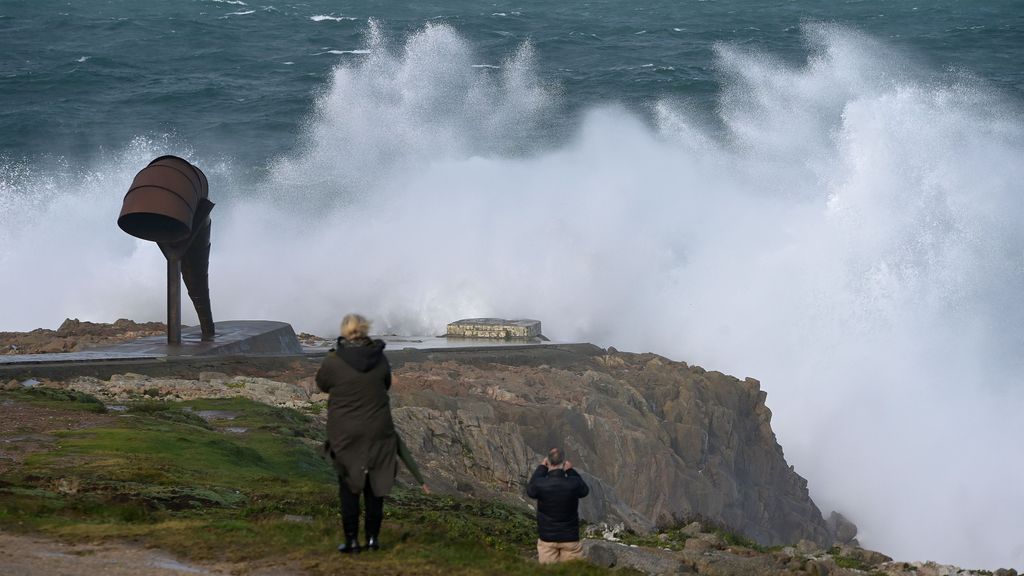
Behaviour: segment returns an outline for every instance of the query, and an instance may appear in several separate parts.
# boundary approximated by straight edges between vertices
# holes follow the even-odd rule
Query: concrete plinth
[[[147,337],[110,346],[93,348],[78,352],[0,356],[0,366],[8,365],[118,360],[153,359],[173,357],[264,356],[300,355],[304,352],[290,324],[272,321],[228,321],[216,323],[216,335],[212,341],[202,341],[200,327],[183,328],[182,333],[182,343],[178,345],[168,344],[166,336]]]
[[[169,345],[164,336],[143,338],[104,348],[93,350],[116,352],[147,356],[220,356],[243,355],[291,355],[302,354],[303,350],[290,324],[276,321],[228,321],[215,323],[216,335],[212,341],[202,341],[200,326],[182,329],[182,343],[178,345]]]

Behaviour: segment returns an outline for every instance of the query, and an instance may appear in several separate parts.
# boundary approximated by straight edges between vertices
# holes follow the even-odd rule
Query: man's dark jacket
[[[588,495],[589,488],[580,475],[573,469],[566,471],[560,469],[548,470],[547,466],[541,464],[534,472],[527,486],[527,496],[537,499],[537,518],[539,539],[548,542],[572,542],[580,540],[578,506],[579,499]]]

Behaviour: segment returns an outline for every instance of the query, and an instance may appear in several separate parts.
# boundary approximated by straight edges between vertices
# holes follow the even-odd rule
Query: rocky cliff
[[[452,491],[522,499],[527,475],[551,446],[563,446],[594,489],[580,510],[589,521],[621,522],[640,532],[698,517],[728,526],[765,545],[793,543],[802,539],[829,544],[836,537],[809,496],[806,483],[786,462],[770,426],[771,414],[757,380],[736,378],[654,355],[625,353],[588,346],[515,351],[397,356],[393,397],[395,419],[409,445],[427,469],[431,482]]]
[[[580,510],[589,522],[621,523],[638,533],[700,519],[728,528],[766,545],[812,541],[823,545],[851,541],[856,529],[847,522],[826,521],[809,496],[805,481],[788,465],[772,431],[766,396],[755,379],[743,380],[651,354],[624,353],[589,345],[550,345],[539,347],[388,351],[396,374],[392,394],[395,420],[433,487],[437,490],[529,504],[523,493],[528,475],[551,446],[562,446],[593,488]],[[242,395],[271,404],[318,411],[326,397],[317,393],[311,381],[320,357],[284,359],[202,361],[201,366],[181,362],[135,363],[124,368],[140,375],[119,374],[115,365],[94,366],[77,371],[66,363],[52,367],[54,382],[118,402],[146,393],[147,397],[175,399]],[[36,367],[32,375],[45,381],[45,367]]]

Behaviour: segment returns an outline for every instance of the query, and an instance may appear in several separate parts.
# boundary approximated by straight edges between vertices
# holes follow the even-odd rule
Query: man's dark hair
[[[564,455],[563,451],[559,448],[552,448],[548,454],[548,461],[550,465],[555,466],[561,465],[564,461]]]

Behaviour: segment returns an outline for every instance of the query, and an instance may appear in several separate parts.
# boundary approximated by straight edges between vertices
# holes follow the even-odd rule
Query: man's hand
[[[423,484],[421,487],[424,494],[431,494],[431,491],[428,485],[427,484]]]
[[[572,468],[572,464],[571,461],[567,460],[565,460],[564,463],[564,467],[563,469],[567,471],[571,469]]]
[[[550,467],[549,461],[547,457],[545,456],[541,463],[541,465],[548,467]]]

